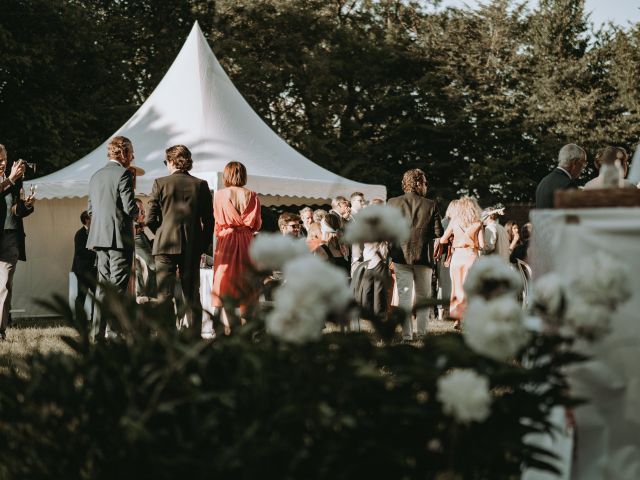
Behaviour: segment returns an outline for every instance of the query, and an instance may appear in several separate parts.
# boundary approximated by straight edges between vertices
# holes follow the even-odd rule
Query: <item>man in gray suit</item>
[[[431,284],[432,272],[435,265],[433,250],[434,239],[443,235],[440,215],[435,201],[426,198],[428,184],[424,172],[419,169],[413,169],[405,172],[402,181],[402,188],[405,193],[401,196],[388,199],[388,205],[397,208],[400,212],[410,223],[410,234],[408,239],[401,244],[392,245],[390,255],[394,264],[400,307],[405,310],[407,316],[402,328],[403,340],[408,341],[413,339],[413,325],[411,313],[416,304],[424,304],[431,295]],[[421,337],[427,334],[428,308],[423,307],[416,310],[417,324],[417,336]]]
[[[178,145],[166,149],[166,164],[170,175],[156,179],[152,188],[147,225],[155,234],[153,253],[156,265],[156,275],[158,287],[158,298],[171,308],[176,280],[176,270],[180,276],[188,325],[193,326],[195,335],[200,335],[202,318],[202,308],[199,294],[200,280],[199,266],[201,255],[206,252],[212,242],[214,222],[212,196],[207,182],[192,176],[188,173],[192,166],[191,152],[186,146]]]
[[[108,162],[90,178],[88,212],[91,217],[91,228],[88,235],[87,248],[97,251],[98,275],[98,283],[111,283],[121,295],[126,293],[134,254],[134,241],[133,220],[138,214],[138,208],[135,201],[133,185],[133,175],[128,169],[134,157],[133,145],[127,137],[117,136],[110,141],[108,147]],[[93,333],[98,338],[105,338],[106,322],[102,315],[95,315]],[[102,287],[98,286],[98,297],[102,296]]]

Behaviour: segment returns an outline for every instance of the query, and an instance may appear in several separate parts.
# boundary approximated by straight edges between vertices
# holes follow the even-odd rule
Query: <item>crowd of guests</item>
[[[249,245],[261,228],[263,215],[258,194],[247,188],[247,170],[240,162],[228,162],[223,171],[224,188],[212,195],[208,183],[189,174],[194,162],[187,146],[175,145],[165,151],[166,176],[155,179],[147,205],[135,197],[135,178],[145,172],[134,164],[134,149],[130,139],[118,135],[107,144],[107,163],[90,178],[88,208],[79,216],[82,226],[74,237],[75,251],[72,269],[78,279],[76,310],[82,309],[89,292],[101,299],[107,287],[119,294],[135,294],[140,301],[156,301],[174,312],[182,310],[184,324],[199,333],[203,314],[200,296],[200,268],[204,262],[213,265],[212,303],[228,331],[230,326],[222,304],[225,299],[237,300],[240,318],[258,300],[257,292],[243,281],[250,262]],[[443,313],[460,326],[465,306],[464,281],[469,270],[480,255],[496,255],[512,262],[525,262],[532,229],[531,224],[518,225],[511,221],[501,224],[504,207],[497,204],[482,210],[475,199],[467,196],[451,201],[442,218],[437,203],[428,198],[428,181],[422,169],[412,169],[404,173],[401,184],[403,194],[387,200],[410,224],[409,238],[401,244],[378,243],[349,245],[344,240],[345,227],[368,205],[385,204],[383,198],[367,200],[361,191],[332,199],[330,210],[303,208],[298,213],[284,212],[277,221],[281,234],[304,238],[311,253],[341,269],[351,280],[353,296],[365,312],[384,316],[392,304],[412,313],[401,327],[405,341],[426,334],[430,310],[426,303],[439,292],[450,303]],[[4,339],[10,316],[12,284],[17,261],[25,259],[23,218],[34,212],[34,191],[26,197],[21,184],[27,164],[21,160],[8,165],[6,149],[0,144],[0,189],[6,200],[0,203],[0,216],[5,226],[0,232],[0,339]],[[587,162],[586,150],[572,143],[560,149],[557,168],[539,182],[536,192],[536,208],[552,208],[556,191],[574,187]],[[621,147],[608,147],[598,152],[594,163],[600,174],[583,188],[637,188],[625,179],[629,157]],[[110,326],[104,318],[91,312],[94,338],[109,336]]]

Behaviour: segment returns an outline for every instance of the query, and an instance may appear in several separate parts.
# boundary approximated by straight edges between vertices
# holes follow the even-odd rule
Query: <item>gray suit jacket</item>
[[[212,242],[214,222],[212,196],[207,182],[192,176],[188,172],[177,171],[170,175],[156,179],[153,186],[149,206],[147,225],[155,234],[153,249],[153,255],[165,254],[184,255],[193,259],[200,257]]]
[[[138,210],[135,200],[133,186],[133,174],[118,163],[110,160],[106,165],[96,172],[91,178],[89,186],[89,193],[88,212],[92,219],[87,242],[87,248],[125,249],[134,250],[133,218],[138,215]]]

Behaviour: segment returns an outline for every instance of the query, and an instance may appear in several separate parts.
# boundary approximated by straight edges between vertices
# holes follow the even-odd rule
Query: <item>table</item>
[[[532,210],[533,233],[530,254],[534,278],[551,271],[565,277],[575,266],[598,250],[626,263],[631,271],[630,286],[634,294],[631,300],[619,307],[612,321],[612,333],[597,343],[580,342],[576,347],[590,355],[592,359],[572,369],[569,374],[574,394],[588,398],[590,403],[576,409],[577,437],[577,453],[572,470],[572,478],[583,480],[634,479],[640,478],[640,312],[640,243],[640,208],[599,208],[591,209]]]

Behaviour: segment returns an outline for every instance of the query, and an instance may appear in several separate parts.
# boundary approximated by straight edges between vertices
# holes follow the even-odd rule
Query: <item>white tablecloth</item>
[[[530,257],[535,277],[553,270],[560,275],[568,275],[574,267],[599,250],[626,263],[631,271],[631,289],[634,293],[633,298],[618,309],[612,320],[613,332],[603,340],[595,344],[581,343],[576,347],[592,356],[591,360],[571,370],[570,375],[575,395],[589,398],[589,404],[576,409],[577,433],[577,453],[572,471],[572,478],[581,480],[640,479],[640,294],[640,208],[602,208],[596,209],[552,210],[533,210],[531,217],[534,226]]]

